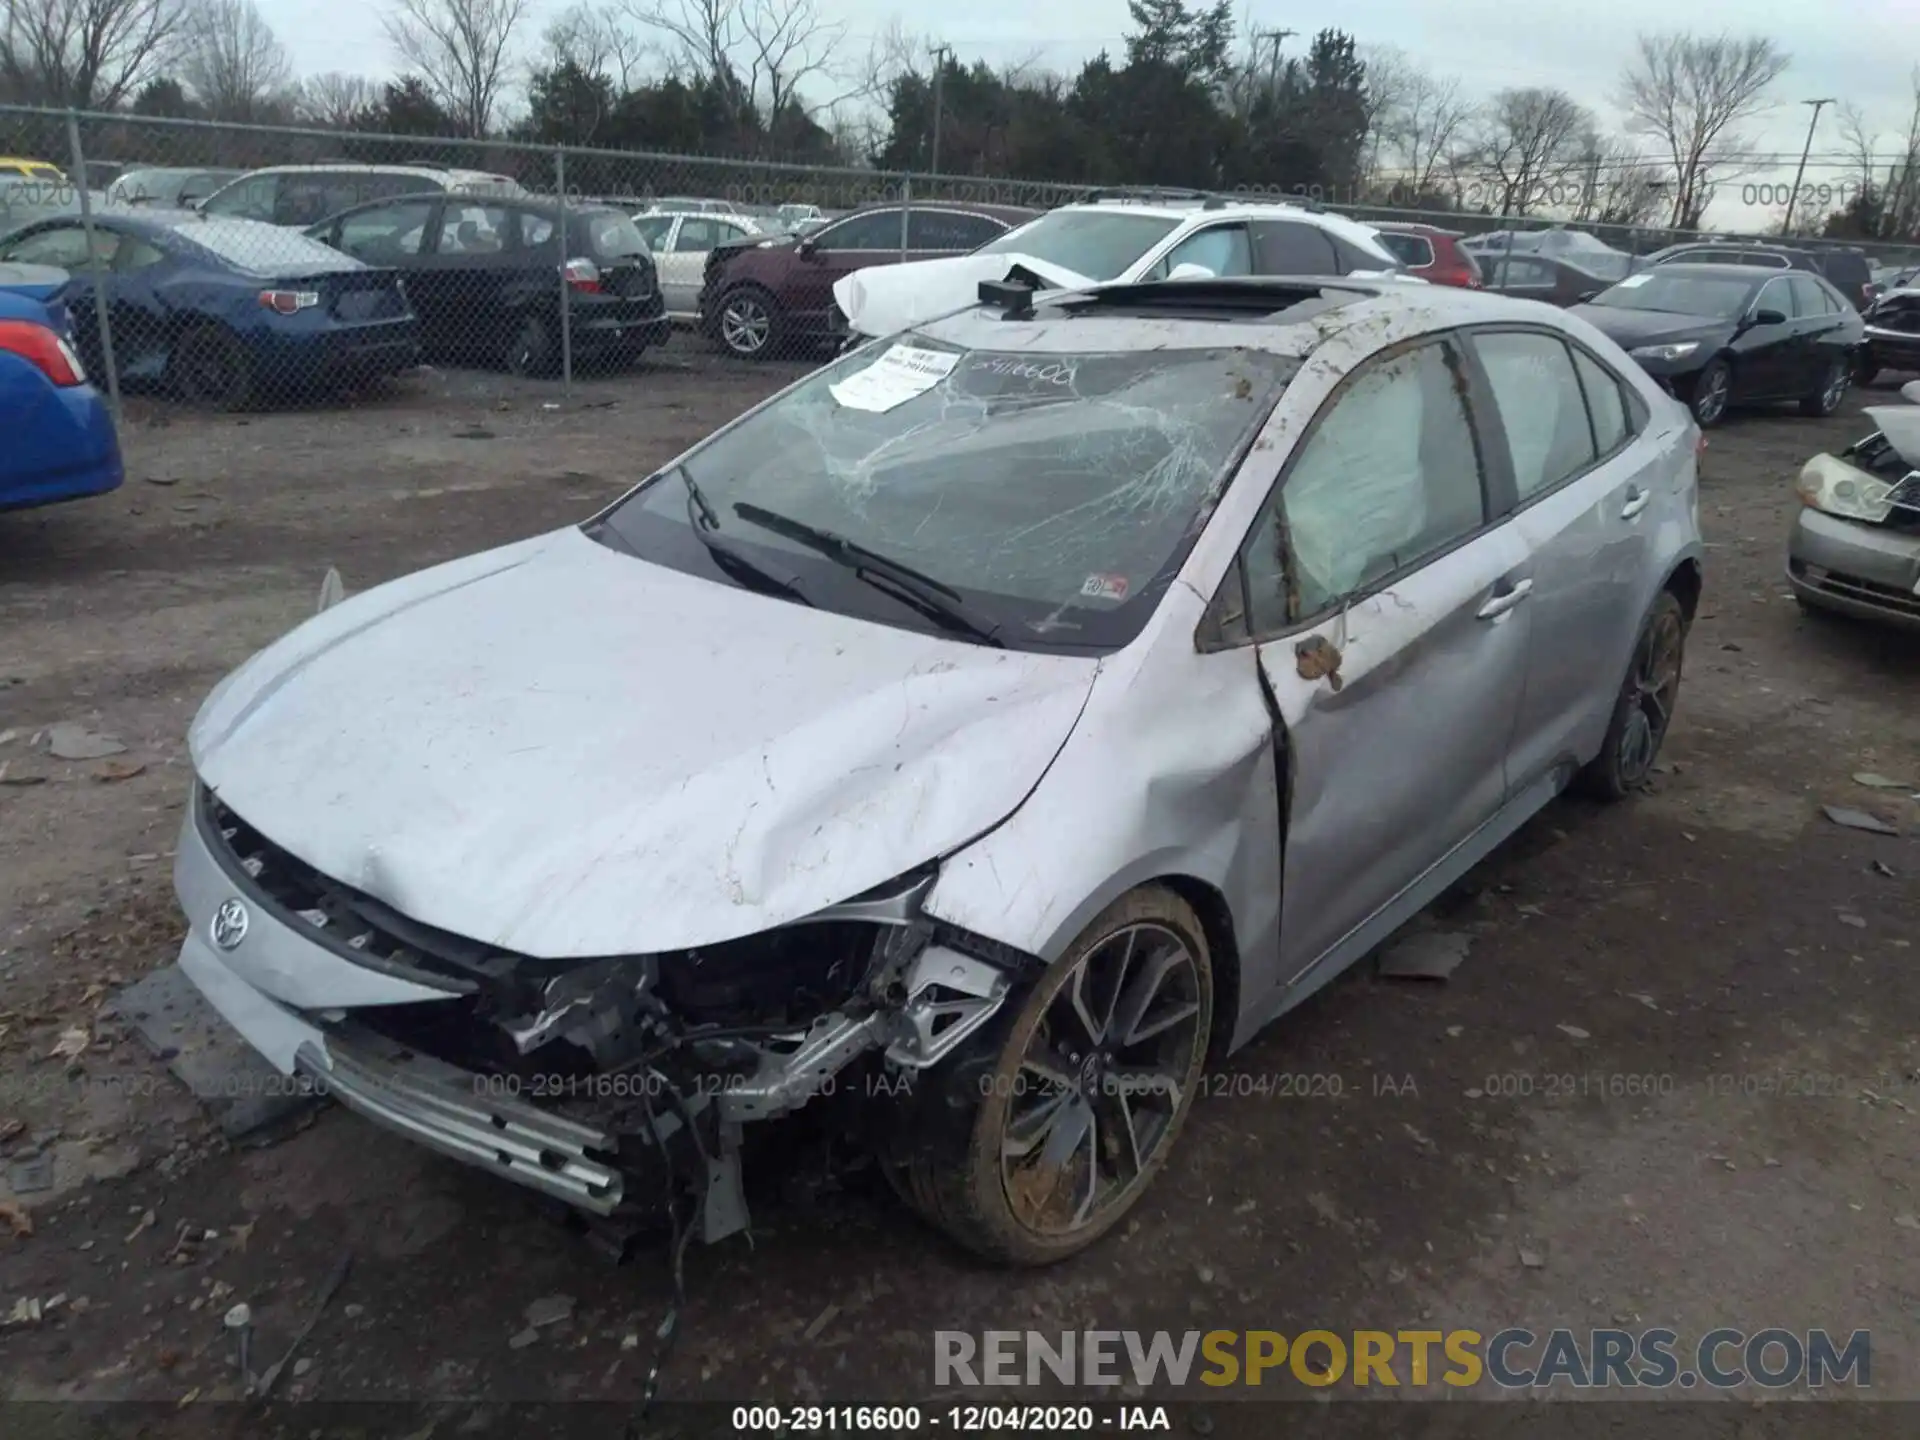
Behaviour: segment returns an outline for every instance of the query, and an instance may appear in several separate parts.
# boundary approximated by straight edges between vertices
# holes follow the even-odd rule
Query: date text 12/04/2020
[[[1113,1432],[1167,1432],[1176,1428],[1168,1407],[1148,1404],[1098,1405],[991,1405],[967,1404],[930,1409],[912,1405],[761,1405],[735,1406],[731,1416],[735,1433],[881,1433],[893,1435],[924,1430],[968,1434],[1046,1433],[1072,1435]]]

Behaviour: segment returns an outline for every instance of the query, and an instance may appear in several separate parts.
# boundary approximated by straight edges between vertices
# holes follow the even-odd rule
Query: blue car
[[[63,331],[59,315],[21,289],[9,288],[10,278],[0,266],[0,436],[0,510],[21,509],[108,492],[123,484],[123,465],[111,414]]]
[[[105,370],[93,287],[105,287],[114,358],[121,386],[167,390],[193,405],[240,409],[268,398],[348,388],[409,368],[418,360],[417,321],[395,270],[370,267],[301,234],[265,223],[179,211],[102,212],[94,217],[92,245],[77,214],[39,220],[0,238],[0,263],[55,266],[72,276],[57,296],[70,316],[76,346],[93,371]]]

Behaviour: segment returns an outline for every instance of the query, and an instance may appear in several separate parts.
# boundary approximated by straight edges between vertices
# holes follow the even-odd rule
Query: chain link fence
[[[0,170],[0,284],[68,277],[60,291],[81,357],[113,390],[231,410],[365,391],[418,364],[493,369],[570,385],[577,376],[617,373],[663,345],[715,350],[744,359],[813,357],[829,352],[844,335],[832,283],[854,269],[970,250],[1039,212],[1089,195],[1085,186],[985,177],[936,176],[750,159],[607,150],[0,107],[0,154],[33,163]],[[1371,223],[1430,226],[1470,237],[1494,287],[1525,294],[1549,257],[1632,269],[1659,248],[1704,236],[1670,230],[1334,204],[1298,191],[1244,191],[1245,198],[1305,203]],[[1920,247],[1873,246],[1873,263],[1920,264]]]

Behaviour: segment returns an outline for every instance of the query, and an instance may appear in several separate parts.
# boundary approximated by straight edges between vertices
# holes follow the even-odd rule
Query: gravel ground
[[[1440,906],[1437,922],[1471,936],[1469,957],[1446,983],[1384,981],[1362,966],[1258,1040],[1214,1079],[1176,1158],[1123,1233],[1051,1272],[1004,1275],[962,1259],[867,1182],[758,1204],[754,1237],[690,1255],[686,1323],[662,1393],[682,1398],[862,1401],[929,1396],[933,1329],[1571,1327],[1870,1329],[1875,1394],[1920,1399],[1920,1161],[1916,1152],[1920,803],[1852,780],[1860,771],[1920,782],[1920,646],[1885,632],[1802,617],[1779,577],[1794,472],[1806,456],[1863,430],[1856,401],[1834,422],[1742,416],[1714,435],[1703,473],[1708,585],[1663,771],[1651,793],[1614,808],[1556,803]],[[629,1399],[639,1392],[669,1283],[657,1248],[617,1266],[518,1193],[330,1110],[266,1147],[228,1147],[181,1088],[96,1012],[115,987],[168,962],[178,942],[168,863],[187,779],[182,733],[220,674],[309,613],[328,565],[354,588],[576,519],[798,370],[730,367],[680,342],[633,375],[553,388],[430,371],[355,409],[216,419],[152,408],[129,417],[127,487],[101,501],[0,518],[0,733],[0,893],[0,1201],[0,1309],[66,1297],[37,1323],[0,1328],[0,1398],[212,1400],[233,1390],[220,1316],[236,1298],[252,1304],[262,1354],[277,1354],[343,1253],[356,1256],[351,1278],[302,1350],[312,1366],[282,1385],[287,1399]],[[28,743],[38,728],[69,719],[122,738],[125,756],[58,762]],[[1877,809],[1908,832],[1892,839],[1839,828],[1820,816],[1823,802]],[[529,1303],[570,1296],[572,1319],[513,1349]],[[1318,1098],[1285,1098],[1275,1076],[1319,1076]]]

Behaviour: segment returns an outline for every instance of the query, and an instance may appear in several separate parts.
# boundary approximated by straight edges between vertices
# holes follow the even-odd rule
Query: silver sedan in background
[[[335,603],[221,682],[190,729],[197,784],[177,855],[185,973],[268,1060],[419,1142],[603,1217],[682,1198],[709,1241],[745,1228],[741,1153],[796,1111],[857,1137],[921,1215],[996,1262],[1042,1264],[1076,1253],[1120,1221],[1173,1151],[1205,1069],[1352,965],[1570,785],[1618,799],[1646,780],[1672,715],[1701,580],[1693,422],[1613,343],[1574,316],[1475,292],[1352,279],[1124,284],[1073,294],[986,283],[980,303],[839,358],[707,438],[588,522],[423,571]]]

